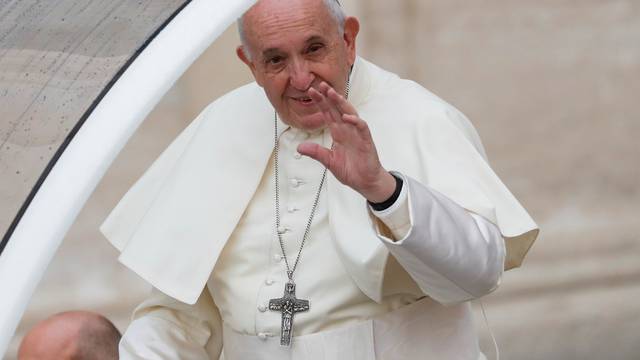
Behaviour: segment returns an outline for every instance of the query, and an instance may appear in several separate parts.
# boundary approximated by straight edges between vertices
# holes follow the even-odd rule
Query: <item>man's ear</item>
[[[245,49],[243,45],[241,45],[236,48],[236,54],[239,59],[244,63],[245,63],[252,73],[252,74],[258,85],[262,86],[261,80],[257,75],[256,68],[254,64],[247,54]]]
[[[343,37],[346,45],[350,64],[352,65],[355,61],[356,51],[356,39],[359,32],[360,26],[358,19],[354,17],[346,17],[344,25],[344,33]]]

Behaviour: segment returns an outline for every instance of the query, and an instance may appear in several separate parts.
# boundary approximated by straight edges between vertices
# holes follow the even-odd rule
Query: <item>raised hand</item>
[[[322,163],[342,183],[352,188],[364,196],[369,202],[378,203],[386,200],[394,193],[396,182],[392,175],[383,168],[379,160],[376,148],[367,124],[358,115],[354,107],[342,96],[326,83],[322,82],[317,89],[311,88],[308,93],[323,114],[325,123],[333,138],[333,144],[330,150],[315,143],[307,142],[300,144],[297,149],[299,153],[310,157]]]

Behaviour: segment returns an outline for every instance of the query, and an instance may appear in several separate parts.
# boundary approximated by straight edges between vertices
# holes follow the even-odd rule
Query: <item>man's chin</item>
[[[325,127],[324,119],[321,113],[317,113],[313,114],[300,116],[294,114],[290,120],[284,119],[282,120],[292,127],[311,132],[322,129]]]

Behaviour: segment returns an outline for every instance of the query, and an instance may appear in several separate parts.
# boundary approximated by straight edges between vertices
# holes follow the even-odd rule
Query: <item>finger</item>
[[[323,81],[319,86],[320,91],[325,95],[341,114],[350,114],[357,115],[357,112],[355,108],[344,96],[340,94],[332,87],[327,83]]]
[[[319,88],[321,92],[328,100],[332,107],[341,115],[346,113],[349,114],[357,114],[355,108],[341,95],[332,87],[324,81],[320,83]]]
[[[322,104],[325,100],[325,98],[323,94],[314,88],[309,88],[308,93],[309,95],[319,108],[322,110],[323,104]]]
[[[367,140],[371,140],[371,134],[369,129],[367,123],[356,115],[344,114],[342,117],[343,121],[348,124],[353,125],[357,130],[362,139]]]
[[[325,166],[325,167],[330,168],[332,156],[332,152],[328,149],[323,147],[318,144],[311,142],[304,142],[297,146],[297,151],[301,154],[309,157],[319,162]]]
[[[341,117],[341,113],[337,109],[326,97],[322,92],[314,88],[310,88],[308,92],[316,104],[319,108],[332,123],[342,122]]]
[[[332,88],[327,91],[327,96],[332,103],[334,104],[341,114],[357,115],[357,112],[355,108],[345,97],[341,95]]]
[[[329,90],[329,89],[333,89],[332,88],[327,82],[323,81],[319,84],[319,89],[326,97]]]
[[[325,119],[325,124],[329,125],[338,121],[335,115],[331,112],[330,107],[325,96],[320,92],[314,88],[310,88],[308,91],[309,95],[315,103],[316,105],[323,114]]]

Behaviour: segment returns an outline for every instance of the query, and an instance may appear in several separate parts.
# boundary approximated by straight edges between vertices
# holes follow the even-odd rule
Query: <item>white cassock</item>
[[[374,213],[359,194],[338,182],[330,173],[321,194],[317,212],[295,276],[297,297],[310,300],[311,310],[294,316],[294,335],[292,348],[279,347],[280,315],[265,308],[270,299],[282,297],[286,273],[275,229],[273,157],[274,111],[261,88],[253,82],[215,101],[181,134],[125,196],[100,229],[121,252],[120,261],[154,286],[154,293],[136,309],[133,321],[120,342],[121,359],[216,359],[223,351],[225,359],[482,359],[468,301],[482,296],[497,288],[503,270],[518,266],[538,234],[536,225],[487,164],[477,132],[460,112],[423,88],[358,58],[352,72],[349,99],[369,126],[383,166],[405,179],[401,196],[390,209]],[[310,140],[329,147],[331,140],[329,132],[306,133],[279,123],[282,228],[286,251],[293,264],[320,179],[321,165],[294,152],[299,143]]]

